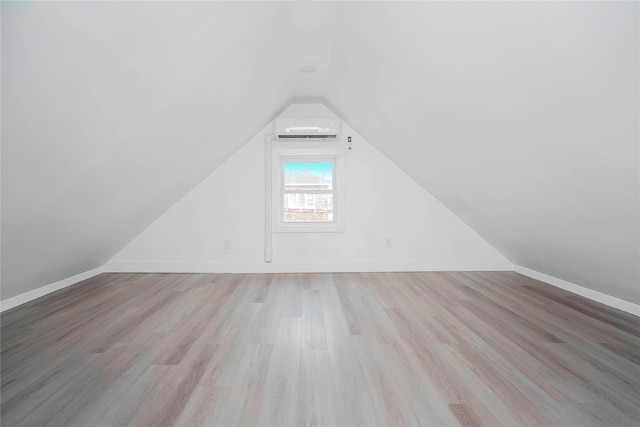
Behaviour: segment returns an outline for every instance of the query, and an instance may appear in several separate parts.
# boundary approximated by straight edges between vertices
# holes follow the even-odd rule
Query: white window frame
[[[345,147],[340,143],[324,142],[320,143],[308,142],[278,142],[273,143],[272,158],[272,232],[305,232],[309,233],[330,232],[343,232],[345,228],[345,181],[344,177]],[[329,161],[333,163],[333,178],[332,182],[333,204],[333,222],[284,222],[284,161],[314,162]]]

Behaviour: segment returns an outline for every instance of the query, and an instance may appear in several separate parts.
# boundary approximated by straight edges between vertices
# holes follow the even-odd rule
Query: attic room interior
[[[638,426],[640,419],[640,8],[636,1],[587,2],[317,1],[92,2],[1,1],[1,127],[0,423],[4,426],[305,426]]]

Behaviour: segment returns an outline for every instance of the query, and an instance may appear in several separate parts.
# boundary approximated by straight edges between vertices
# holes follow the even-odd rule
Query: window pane
[[[329,190],[333,190],[333,163],[328,161],[309,162],[289,161],[284,161],[284,190],[300,190],[304,191]]]
[[[299,194],[284,194],[284,222],[333,222],[333,194]]]

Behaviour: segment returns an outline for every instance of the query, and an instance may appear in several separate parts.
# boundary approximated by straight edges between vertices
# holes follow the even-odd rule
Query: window
[[[330,232],[343,231],[344,204],[342,202],[344,183],[342,179],[342,155],[345,149],[327,148],[300,148],[299,144],[292,146],[286,143],[279,143],[274,150],[273,164],[274,168],[273,232]]]
[[[333,222],[333,206],[334,192],[333,187],[335,164],[333,159],[320,160],[310,159],[291,159],[283,158],[281,168],[283,172],[281,176],[283,189],[282,222],[287,223],[322,223]]]

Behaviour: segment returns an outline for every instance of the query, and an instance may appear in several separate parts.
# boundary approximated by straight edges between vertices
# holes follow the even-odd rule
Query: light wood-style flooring
[[[4,313],[1,317],[1,426],[215,425],[336,426],[640,426],[640,319],[511,272],[474,273],[219,274],[104,274]]]

